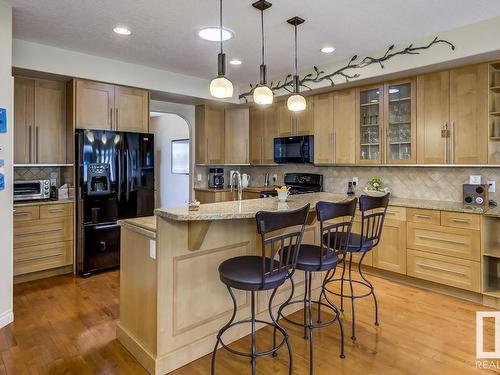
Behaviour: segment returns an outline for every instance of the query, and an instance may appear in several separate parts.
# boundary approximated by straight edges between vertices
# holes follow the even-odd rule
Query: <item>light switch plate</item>
[[[358,177],[354,177],[353,176],[352,181],[357,187],[359,183],[359,181]]]
[[[197,181],[200,182],[202,181],[202,174],[197,174]]]
[[[488,190],[488,192],[493,193],[497,192],[496,191],[496,182],[494,181],[489,181],[487,182],[489,187]]]
[[[481,183],[481,176],[479,175],[470,175],[469,178],[469,184],[480,185]]]

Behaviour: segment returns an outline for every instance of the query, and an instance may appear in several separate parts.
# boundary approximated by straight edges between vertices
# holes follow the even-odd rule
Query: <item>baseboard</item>
[[[14,315],[12,310],[9,310],[4,313],[0,315],[0,328],[2,328],[13,322],[14,318]]]

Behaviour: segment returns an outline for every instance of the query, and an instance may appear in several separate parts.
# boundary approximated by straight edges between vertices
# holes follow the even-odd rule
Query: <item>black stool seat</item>
[[[219,269],[220,280],[229,287],[251,291],[275,289],[285,282],[287,275],[287,270],[283,269],[275,272],[264,279],[264,283],[262,278],[263,272],[262,265],[263,261],[262,256],[241,256],[229,259],[220,264]],[[266,272],[270,270],[271,262],[271,258],[265,258],[265,262]]]
[[[338,256],[332,252],[326,256],[322,254],[321,247],[319,246],[307,244],[302,244],[300,250],[297,260],[296,267],[298,270],[315,272],[331,270],[333,268],[338,264]]]
[[[361,236],[355,233],[351,233],[349,239],[349,243],[342,247],[343,250],[347,252],[366,252],[370,251],[373,247],[373,241],[364,239],[365,240],[361,241]],[[336,243],[345,244],[346,240],[344,239],[347,233],[340,233],[337,235],[337,239],[331,238],[330,240],[330,244],[328,244],[328,234],[323,235],[323,240],[326,245],[332,248],[335,246],[335,240]]]

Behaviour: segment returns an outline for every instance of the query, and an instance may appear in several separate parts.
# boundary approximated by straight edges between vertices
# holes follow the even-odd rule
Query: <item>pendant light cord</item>
[[[295,42],[295,75],[298,75],[298,55],[297,38],[297,25],[294,26]]]
[[[222,19],[223,15],[222,13],[223,3],[222,5],[223,0],[220,0],[220,47],[221,55],[223,52],[223,17]]]
[[[264,37],[264,12],[265,11],[261,10],[261,33],[262,51],[262,65],[265,65],[265,56]]]

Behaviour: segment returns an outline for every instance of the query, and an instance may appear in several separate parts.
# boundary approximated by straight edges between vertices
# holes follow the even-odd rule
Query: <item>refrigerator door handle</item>
[[[130,191],[129,181],[130,177],[129,168],[129,154],[128,150],[125,150],[126,170],[125,182],[126,186],[126,201],[130,200],[129,199]]]
[[[121,201],[122,181],[122,158],[121,151],[119,150],[117,150],[118,158],[117,156],[118,162],[118,172],[117,191],[118,189],[117,201],[119,202]]]

